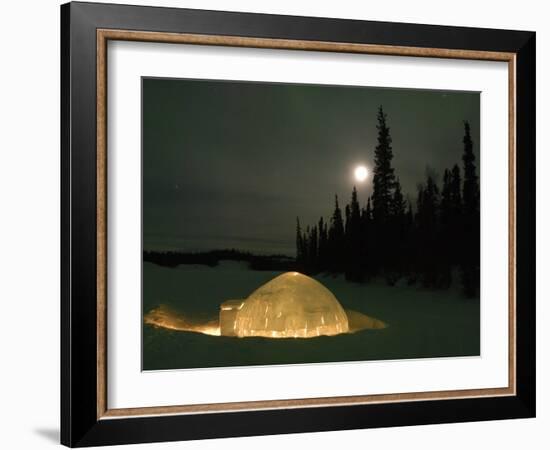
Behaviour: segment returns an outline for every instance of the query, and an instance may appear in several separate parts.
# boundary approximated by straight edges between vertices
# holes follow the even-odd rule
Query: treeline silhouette
[[[182,264],[194,264],[205,265],[212,267],[219,265],[220,261],[225,260],[240,261],[248,263],[248,267],[253,270],[280,271],[292,271],[297,269],[297,264],[294,258],[283,255],[256,255],[249,252],[240,251],[235,249],[230,249],[226,250],[215,250],[204,252],[157,251],[143,251],[143,261],[152,263],[166,267],[175,267]]]
[[[322,216],[318,222],[303,229],[298,217],[296,228],[296,260],[299,270],[312,275],[321,272],[344,273],[347,280],[362,282],[381,275],[391,286],[404,277],[411,284],[419,283],[428,288],[447,288],[451,285],[454,268],[459,269],[461,283],[465,296],[474,297],[479,291],[480,241],[479,186],[469,122],[464,122],[462,169],[457,165],[444,171],[442,185],[438,185],[435,174],[428,170],[424,181],[419,185],[414,209],[410,199],[405,200],[399,180],[392,165],[392,141],[386,115],[380,106],[377,117],[377,128],[378,132],[373,173],[373,192],[364,206],[360,205],[356,188],[351,192],[351,200],[342,210],[336,195],[333,213],[327,221]]]

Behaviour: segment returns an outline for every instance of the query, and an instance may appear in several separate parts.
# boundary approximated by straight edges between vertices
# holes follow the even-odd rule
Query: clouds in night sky
[[[145,78],[143,82],[143,228],[145,249],[207,250],[232,247],[259,253],[294,253],[295,219],[299,215],[303,223],[313,223],[332,212],[334,194],[338,194],[343,203],[348,201],[354,184],[353,168],[362,163],[372,170],[376,141],[376,110],[381,104],[387,114],[393,142],[394,166],[405,192],[414,200],[418,183],[423,181],[427,165],[438,174],[457,162],[461,167],[463,120],[471,123],[475,154],[479,161],[479,93],[307,85],[164,79]],[[365,183],[357,186],[360,200],[363,204],[371,192],[371,176]]]

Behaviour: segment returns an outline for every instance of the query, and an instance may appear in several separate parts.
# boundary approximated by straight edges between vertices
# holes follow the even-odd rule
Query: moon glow
[[[363,182],[367,179],[368,175],[368,171],[366,167],[362,165],[358,166],[354,169],[354,174],[355,180],[359,182]]]

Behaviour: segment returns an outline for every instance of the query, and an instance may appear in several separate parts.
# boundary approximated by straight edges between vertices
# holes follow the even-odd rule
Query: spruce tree
[[[352,222],[353,223],[358,224],[360,219],[360,206],[359,204],[357,190],[355,186],[354,185],[352,192],[352,194],[350,206],[350,214]]]
[[[318,224],[319,231],[319,235],[318,252],[317,264],[319,271],[323,271],[327,269],[327,261],[328,239],[327,228],[325,223],[323,217],[320,217]]]
[[[344,246],[345,241],[344,226],[341,209],[340,209],[337,195],[335,195],[335,206],[334,211],[331,217],[331,220],[328,239],[329,240],[330,258],[329,263],[332,270],[337,272],[342,270],[343,266]]]
[[[346,279],[354,281],[359,281],[362,279],[361,256],[361,209],[359,204],[357,190],[355,186],[354,186],[352,191],[351,202],[346,208],[346,214],[347,218],[346,223]]]
[[[303,245],[303,239],[301,227],[299,217],[297,217],[296,220],[296,261],[300,267],[303,262],[304,262]]]
[[[344,234],[344,225],[342,217],[341,209],[340,209],[338,200],[338,196],[336,194],[335,199],[335,206],[334,211],[331,218],[331,232],[333,240],[340,240],[340,244]]]
[[[462,186],[460,168],[455,164],[451,171],[450,192],[449,233],[452,237],[449,242],[449,254],[452,265],[459,265],[461,260],[460,257],[462,250],[462,243],[464,233],[462,211],[463,213],[462,196],[461,192]]]
[[[406,204],[401,189],[399,179],[395,180],[394,189],[390,205],[390,213],[385,230],[387,237],[386,247],[387,255],[385,269],[385,277],[388,284],[394,285],[404,271],[405,265],[404,248],[406,241],[406,223],[405,210]]]
[[[378,121],[377,128],[378,132],[374,163],[373,190],[372,198],[373,202],[373,214],[375,222],[379,224],[384,224],[389,215],[392,201],[392,196],[395,183],[395,177],[392,165],[393,154],[391,145],[392,141],[390,134],[390,130],[386,122],[387,116],[384,112],[381,105],[378,110],[377,121]]]
[[[345,207],[345,220],[344,233],[346,237],[346,239],[348,239],[350,230],[351,218],[351,214],[350,207],[351,206],[347,205]]]
[[[318,236],[317,227],[313,226],[310,231],[308,243],[309,267],[310,273],[317,273],[318,246]]]
[[[303,234],[302,242],[303,242],[304,265],[304,271],[309,274],[310,266],[310,256],[309,252],[310,248],[309,244],[310,238],[310,227],[311,226],[307,225],[305,231]]]
[[[440,242],[438,237],[439,219],[439,208],[440,196],[438,188],[433,175],[428,172],[425,184],[419,187],[417,205],[417,229],[418,235],[417,262],[423,284],[425,287],[432,288],[440,287],[441,280]]]
[[[391,215],[399,219],[404,218],[406,205],[404,197],[402,193],[401,187],[398,177],[394,184],[394,190],[390,207],[390,211]]]
[[[391,242],[394,237],[390,229],[390,218],[394,197],[394,192],[396,184],[394,170],[392,166],[393,153],[392,152],[392,139],[390,135],[390,130],[387,124],[387,117],[381,105],[378,110],[377,121],[377,128],[378,132],[377,139],[377,145],[375,149],[372,202],[374,234],[377,238],[373,241],[372,252],[372,256],[374,259],[373,268],[383,272],[390,268],[392,264],[392,258],[396,255],[390,255],[390,247],[395,243]]]
[[[461,182],[460,168],[455,164],[452,169],[451,174],[451,205],[453,212],[453,218],[457,219],[460,215],[462,210]]]
[[[441,259],[440,263],[441,273],[441,286],[447,288],[451,285],[452,277],[452,257],[453,243],[456,238],[453,234],[454,228],[453,206],[452,191],[452,172],[445,168],[443,179],[443,185],[441,193],[440,214],[440,229],[438,235],[440,249],[444,249],[441,253]]]
[[[469,215],[474,215],[478,213],[479,207],[479,189],[478,178],[476,173],[475,158],[473,151],[473,143],[470,132],[470,125],[466,120],[464,123],[464,130],[465,134],[463,140],[464,147],[463,160],[464,175],[463,192],[464,212]]]
[[[367,204],[365,211],[365,219],[367,222],[371,222],[372,220],[372,211],[371,202],[371,198],[369,195],[368,199]]]
[[[415,260],[414,250],[415,240],[415,232],[413,206],[410,199],[407,195],[406,206],[406,210],[404,220],[403,244],[401,245],[402,251],[402,260],[403,273],[407,275],[409,284],[413,284],[415,282],[415,278],[410,271],[414,268]]]
[[[443,185],[441,195],[441,203],[440,207],[441,211],[441,222],[443,226],[446,226],[449,222],[451,218],[451,206],[452,202],[451,197],[451,172],[447,169],[445,169],[443,179]]]
[[[373,222],[371,201],[371,197],[369,195],[366,206],[362,211],[361,218],[361,236],[360,259],[360,265],[362,269],[363,276],[368,280],[372,277],[374,272],[373,267],[373,243],[376,238],[373,232]]]
[[[461,271],[462,286],[467,297],[474,297],[479,287],[480,245],[480,226],[479,203],[479,184],[476,172],[475,158],[469,123],[465,120],[464,125],[464,135],[463,142],[464,146],[463,157],[464,181],[463,179],[462,201],[463,208],[462,221],[464,233],[463,236],[463,245]]]
[[[361,227],[361,209],[359,204],[357,191],[355,185],[352,190],[352,194],[351,201],[349,207],[349,243],[352,249],[352,258],[356,258],[355,264],[358,264],[358,259],[360,243]]]
[[[413,226],[414,222],[414,216],[412,206],[410,199],[407,199],[407,201],[408,207],[407,205],[406,220],[407,226],[410,230]]]

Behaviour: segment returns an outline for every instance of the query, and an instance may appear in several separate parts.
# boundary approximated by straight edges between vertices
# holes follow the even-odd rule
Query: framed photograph
[[[535,417],[535,34],[531,32],[71,2],[61,7],[62,220],[61,377],[61,442],[70,447]]]

